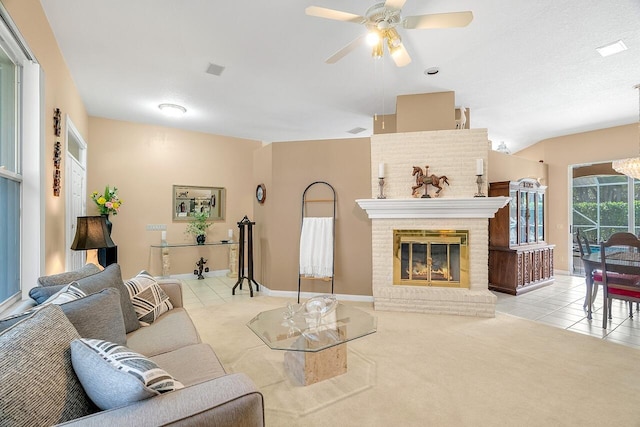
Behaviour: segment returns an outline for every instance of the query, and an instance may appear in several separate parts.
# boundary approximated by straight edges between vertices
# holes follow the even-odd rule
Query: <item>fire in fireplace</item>
[[[469,288],[469,271],[468,230],[394,230],[393,236],[394,246],[394,285],[408,285]]]

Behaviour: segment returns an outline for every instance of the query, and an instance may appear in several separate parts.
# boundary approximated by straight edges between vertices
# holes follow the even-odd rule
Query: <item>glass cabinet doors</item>
[[[544,204],[545,200],[544,195],[547,186],[540,185],[538,181],[531,179],[522,179],[509,183],[509,193],[512,198],[511,203],[516,202],[517,206],[511,209],[519,213],[515,218],[512,217],[510,222],[511,226],[510,235],[513,234],[513,227],[517,232],[517,236],[515,240],[511,235],[510,244],[513,245],[515,241],[518,245],[529,244],[534,244],[544,242]]]

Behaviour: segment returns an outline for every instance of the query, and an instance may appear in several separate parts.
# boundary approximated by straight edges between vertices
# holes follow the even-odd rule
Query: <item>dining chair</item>
[[[600,243],[602,282],[604,299],[603,304],[603,329],[607,328],[607,320],[612,318],[611,313],[611,305],[613,298],[629,302],[629,316],[633,319],[633,302],[640,303],[640,239],[630,232],[615,233],[606,241]]]
[[[586,276],[585,279],[586,287],[585,298],[583,306],[583,309],[587,309],[593,302],[596,298],[597,294],[598,286],[602,284],[602,271],[597,269],[591,272],[591,281]],[[587,237],[584,234],[580,233],[580,229],[576,229],[575,240],[578,246],[580,257],[583,262],[585,273],[585,275],[591,270],[584,260],[584,255],[591,255],[591,247]],[[589,301],[589,287],[592,287],[592,294],[591,301]]]

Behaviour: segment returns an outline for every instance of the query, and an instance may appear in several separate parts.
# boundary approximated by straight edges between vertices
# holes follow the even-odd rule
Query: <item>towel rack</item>
[[[302,202],[301,206],[302,210],[301,215],[301,236],[304,219],[307,215],[307,208],[308,204],[317,203],[328,203],[332,204],[332,224],[333,228],[332,233],[332,243],[333,247],[332,254],[331,292],[332,294],[334,294],[335,260],[335,229],[336,207],[336,193],[334,187],[325,181],[315,181],[307,186],[302,195]],[[308,191],[315,186],[327,186],[331,191],[332,198],[308,198]],[[313,278],[303,277],[299,268],[298,281],[298,292],[297,301],[300,302],[301,284],[302,280],[326,280],[326,278]]]

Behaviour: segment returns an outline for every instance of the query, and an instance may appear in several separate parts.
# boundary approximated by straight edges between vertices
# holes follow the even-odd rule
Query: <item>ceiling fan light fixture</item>
[[[372,57],[377,58],[381,58],[383,55],[384,50],[382,40],[379,40],[377,44],[375,44],[372,48]]]
[[[397,31],[393,28],[390,29],[385,32],[385,37],[387,38],[389,47],[390,46],[397,47],[401,45],[402,41],[400,36]]]
[[[379,44],[381,40],[381,36],[379,32],[376,30],[370,30],[367,34],[366,39],[367,43],[371,46],[374,47],[378,44]]]
[[[177,117],[181,116],[187,112],[186,108],[180,105],[168,103],[163,103],[158,105],[158,107],[165,115],[173,117]]]

